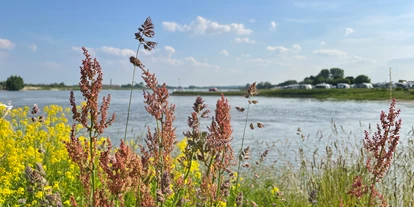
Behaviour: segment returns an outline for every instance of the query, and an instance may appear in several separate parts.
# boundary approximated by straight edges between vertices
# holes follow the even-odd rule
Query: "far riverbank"
[[[350,89],[314,89],[310,90],[304,89],[287,89],[265,90],[259,90],[258,96],[271,97],[296,98],[309,98],[324,99],[347,100],[390,100],[390,93],[389,89],[368,89],[352,88]],[[226,91],[222,92],[218,91],[217,92],[199,91],[174,91],[171,95],[178,96],[218,96],[222,93],[226,96],[242,96],[246,93],[243,91]],[[414,90],[400,89],[396,89],[392,91],[392,97],[398,100],[414,100]]]

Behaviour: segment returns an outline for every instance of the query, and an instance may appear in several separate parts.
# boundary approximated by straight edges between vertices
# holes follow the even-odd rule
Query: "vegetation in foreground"
[[[347,100],[390,100],[390,93],[389,89],[373,88],[375,89],[351,88],[349,89],[314,89],[310,90],[304,89],[287,89],[265,90],[258,90],[257,96],[270,97],[297,98],[309,98],[324,99]],[[176,91],[171,95],[184,96],[220,96],[222,93],[227,96],[243,96],[244,92],[242,91],[226,91],[222,92],[192,91]],[[399,100],[414,100],[414,89],[406,89],[398,88],[392,91],[392,96]]]
[[[154,118],[155,126],[149,127],[144,143],[136,143],[122,139],[119,147],[113,147],[111,139],[100,136],[115,120],[115,115],[108,117],[107,111],[110,105],[110,95],[100,100],[99,96],[102,85],[102,72],[98,61],[90,57],[87,50],[83,47],[85,58],[82,62],[80,89],[86,101],[78,106],[72,92],[69,98],[72,108],[66,109],[54,105],[44,107],[42,111],[37,106],[14,109],[10,112],[10,116],[0,120],[0,206],[196,206],[405,206],[413,206],[413,196],[412,164],[414,160],[413,143],[411,139],[400,144],[399,132],[402,120],[396,120],[400,112],[395,109],[395,98],[387,114],[382,111],[377,129],[366,131],[364,137],[342,132],[334,126],[333,137],[324,141],[328,144],[324,150],[318,146],[311,152],[311,140],[299,130],[297,143],[292,141],[282,149],[278,147],[283,143],[267,143],[268,149],[257,151],[255,146],[244,146],[244,137],[233,139],[230,110],[236,110],[246,114],[245,130],[257,130],[266,126],[261,123],[249,123],[250,108],[260,104],[255,97],[257,92],[255,83],[251,84],[246,93],[246,107],[231,107],[223,95],[218,99],[215,111],[211,114],[201,97],[197,97],[193,105],[193,110],[188,119],[189,131],[185,132],[183,139],[179,142],[174,126],[174,105],[168,102],[168,91],[165,84],[159,86],[156,77],[145,69],[137,57],[131,57],[129,61],[142,70],[142,77],[150,91],[144,92],[145,108]],[[152,49],[156,44],[149,45],[145,38],[154,36],[152,21],[148,18],[135,35],[140,44]],[[200,119],[210,119],[211,123],[207,128],[201,125]],[[73,121],[68,121],[69,113]],[[325,138],[321,135],[318,142]]]

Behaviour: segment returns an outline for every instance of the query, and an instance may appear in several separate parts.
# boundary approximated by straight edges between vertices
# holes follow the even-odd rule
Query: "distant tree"
[[[355,78],[352,76],[348,76],[344,78],[348,80],[349,80],[349,84],[355,84]]]
[[[6,81],[1,81],[0,84],[0,89],[5,89],[6,85]]]
[[[297,81],[295,80],[289,80],[285,81],[281,83],[280,83],[276,86],[285,86],[293,84],[297,84]]]
[[[325,79],[329,79],[330,77],[330,70],[326,69],[322,69],[318,75],[316,76],[320,76],[324,78]]]
[[[65,86],[64,82],[60,82],[62,83],[59,83],[59,87],[65,87]]]
[[[24,87],[24,83],[23,79],[19,76],[10,76],[6,81],[6,88],[7,90],[16,91],[20,90]]]
[[[191,85],[187,88],[191,89],[195,89],[197,87],[193,85]]]
[[[328,80],[330,80],[322,76],[316,76],[315,81],[314,79],[314,84],[325,83],[327,83]]]
[[[343,83],[350,84],[350,80],[349,80],[345,78],[336,78],[333,80],[333,84],[336,84],[334,85],[341,83]]]
[[[270,82],[266,81],[265,83],[264,81],[263,87],[264,85],[264,89],[271,89],[272,88],[272,84]]]
[[[258,83],[256,87],[258,88],[256,89],[270,89],[272,86],[273,85],[269,82],[261,82],[259,83]]]
[[[304,78],[304,81],[303,79],[302,83],[307,84],[314,84],[315,77],[313,76],[308,77]]]
[[[371,81],[369,77],[365,75],[360,75],[355,78],[355,83],[358,84],[366,83],[370,83]]]
[[[329,70],[331,75],[332,79],[343,78],[344,78],[344,70],[339,68],[332,68]]]

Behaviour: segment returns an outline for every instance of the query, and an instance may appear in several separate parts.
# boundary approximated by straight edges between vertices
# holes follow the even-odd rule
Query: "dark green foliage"
[[[281,83],[278,84],[278,86],[285,86],[293,84],[297,84],[297,81],[295,80],[289,80],[285,81]]]
[[[349,80],[349,84],[355,84],[355,78],[352,76],[348,76],[344,78],[348,80]]]
[[[339,68],[331,68],[330,71],[331,77],[334,79],[339,79],[337,78],[343,79],[344,77],[344,70]]]
[[[360,75],[356,77],[355,80],[355,84],[370,83],[371,81],[369,77],[365,75]]]
[[[10,76],[6,81],[6,88],[7,90],[16,91],[20,90],[24,87],[24,83],[23,79],[19,76]]]
[[[257,89],[268,89],[272,88],[272,84],[269,82],[261,82],[257,84]]]
[[[318,75],[316,76],[320,76],[326,79],[329,79],[330,77],[330,70],[326,69],[322,69]]]

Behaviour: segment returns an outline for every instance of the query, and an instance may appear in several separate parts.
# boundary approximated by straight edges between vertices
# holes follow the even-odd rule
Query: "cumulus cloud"
[[[226,50],[224,49],[220,51],[219,50],[219,54],[226,56],[229,56],[229,52]]]
[[[101,51],[108,54],[119,56],[126,56],[126,57],[130,56],[134,56],[135,54],[135,52],[133,50],[129,49],[122,49],[113,47],[103,46],[100,49],[99,47],[99,51]]]
[[[298,52],[301,50],[301,46],[299,44],[295,44],[292,46],[292,50]]]
[[[345,33],[345,37],[355,32],[354,31],[352,28],[351,28],[346,28]]]
[[[165,46],[164,49],[169,55],[170,56],[175,53],[175,49],[173,47],[169,46]]]
[[[36,44],[32,43],[27,47],[33,52],[36,52],[37,51],[37,47]]]
[[[348,55],[347,53],[339,50],[331,49],[322,49],[320,50],[314,50],[313,53],[323,56],[330,56],[339,57],[343,57]]]
[[[270,60],[266,59],[258,58],[254,58],[256,59],[248,59],[247,62],[253,63],[261,65],[268,65],[272,62]]]
[[[238,43],[245,43],[254,44],[257,42],[254,40],[250,40],[250,39],[246,37],[247,38],[240,38],[238,37],[234,39],[233,42]]]
[[[289,49],[282,46],[267,46],[267,51],[273,52],[271,51],[277,51],[281,53],[285,53],[289,51]]]
[[[254,32],[250,29],[247,29],[243,24],[237,23],[225,24],[221,24],[217,22],[212,21],[200,16],[199,16],[189,24],[179,24],[175,22],[168,22],[166,21],[162,22],[162,27],[163,25],[164,30],[172,32],[186,32],[192,35],[217,34],[226,33],[234,33],[238,35],[248,35]]]
[[[296,53],[300,51],[301,50],[301,46],[298,44],[294,44],[291,49],[289,48],[288,48],[281,46],[267,46],[266,50],[270,52],[274,51],[278,51],[280,53],[284,53],[291,52]]]
[[[14,49],[15,45],[14,43],[7,39],[0,38],[0,49]]]
[[[277,26],[276,22],[272,21],[270,23],[270,30],[275,30]]]
[[[199,68],[205,68],[220,69],[220,67],[216,65],[212,65],[206,62],[201,62],[197,61],[194,57],[189,57],[185,58],[185,60],[188,64],[189,62],[191,66]]]

